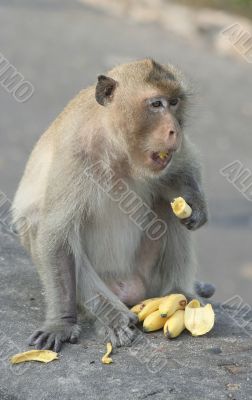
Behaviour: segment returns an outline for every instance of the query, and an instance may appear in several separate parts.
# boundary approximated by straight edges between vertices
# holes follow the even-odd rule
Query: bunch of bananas
[[[163,328],[165,336],[170,339],[174,338],[180,335],[186,327],[191,332],[193,336],[203,335],[211,330],[214,324],[214,312],[211,305],[208,304],[202,308],[199,301],[195,299],[188,304],[186,297],[182,294],[172,294],[167,296],[159,298],[154,298],[145,300],[131,308],[131,311],[137,315],[140,322],[143,322],[143,328],[144,332],[151,332],[159,330]]]

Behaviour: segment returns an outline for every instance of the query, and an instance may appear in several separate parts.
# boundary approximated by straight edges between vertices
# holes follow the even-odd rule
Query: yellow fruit
[[[191,208],[182,197],[177,197],[179,198],[175,198],[173,202],[171,204],[172,209],[174,213],[178,218],[182,219],[190,217],[192,213],[192,209]]]
[[[143,301],[136,305],[131,308],[130,311],[137,315],[138,315],[141,310],[149,303],[152,301],[157,299],[158,298],[153,298],[151,299],[143,300]]]
[[[183,310],[178,310],[169,318],[168,318],[164,326],[164,335],[170,339],[179,336],[185,328],[184,317],[185,311]]]
[[[174,314],[177,310],[181,309],[185,309],[185,307],[187,303],[186,297],[182,294],[172,294],[168,296],[160,303],[159,308],[160,315],[163,317],[169,317]]]
[[[164,152],[159,152],[159,154],[158,154],[160,159],[164,159],[168,157],[168,153]]]
[[[193,336],[197,336],[204,335],[212,329],[214,325],[215,315],[211,304],[207,304],[205,307],[200,307],[200,303],[196,300],[192,300],[185,308],[185,325],[187,329],[191,332]]]
[[[109,356],[112,352],[113,348],[112,350],[112,344],[109,342],[108,341],[106,348],[107,346],[107,351],[102,358],[102,360],[101,360],[103,364],[109,364],[113,362],[112,358],[109,357]]]
[[[143,329],[145,332],[149,332],[156,331],[163,328],[164,325],[167,319],[160,316],[159,310],[157,310],[153,312],[146,317],[143,323]]]
[[[148,315],[157,310],[158,310],[159,306],[162,301],[164,301],[165,297],[161,297],[161,298],[154,299],[146,304],[144,308],[138,313],[138,317],[139,321],[143,321]]]

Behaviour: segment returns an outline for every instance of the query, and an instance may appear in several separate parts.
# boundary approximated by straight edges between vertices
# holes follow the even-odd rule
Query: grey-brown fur
[[[176,291],[189,294],[193,292],[194,275],[196,264],[190,230],[200,227],[207,220],[207,209],[201,183],[201,170],[196,151],[182,131],[187,99],[186,88],[180,73],[170,66],[163,66],[147,59],[116,68],[108,73],[108,80],[100,78],[98,84],[81,91],[69,104],[40,139],[32,153],[16,195],[13,206],[14,220],[18,228],[21,217],[27,219],[27,229],[20,231],[20,239],[37,266],[45,291],[47,308],[45,324],[30,337],[30,343],[38,348],[51,348],[58,351],[64,341],[76,342],[80,331],[77,321],[77,301],[82,305],[91,304],[91,311],[98,313],[100,299],[112,305],[116,318],[105,321],[105,330],[114,345],[128,344],[135,336],[131,326],[137,321],[119,297],[128,304],[143,298],[157,296]],[[103,170],[114,171],[114,180],[123,179],[131,190],[139,196],[167,225],[167,232],[158,240],[151,240],[129,218],[95,181],[98,176],[88,177],[84,170],[101,159],[104,165],[93,174],[99,175]],[[175,196],[182,196],[192,205],[193,213],[191,217],[181,222],[173,215],[169,203]],[[172,162],[161,172],[149,157],[150,151],[162,151],[162,146],[173,155]],[[144,99],[154,95],[161,97],[162,110],[154,115]],[[175,94],[181,99],[178,107],[163,106]],[[116,82],[112,98],[110,89],[106,92],[106,83],[111,84],[112,80]]]

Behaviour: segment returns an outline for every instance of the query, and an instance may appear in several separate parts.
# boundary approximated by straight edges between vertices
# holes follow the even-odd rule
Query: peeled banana
[[[171,204],[172,209],[174,213],[178,218],[183,219],[190,217],[192,213],[192,209],[191,208],[182,197],[177,197],[179,198],[175,198],[173,202]]]
[[[184,310],[178,310],[169,318],[168,318],[164,325],[164,335],[170,339],[178,336],[182,333],[185,328],[184,316],[185,312]]]
[[[143,325],[143,329],[145,332],[149,332],[156,331],[163,328],[164,325],[166,321],[166,318],[162,318],[160,315],[159,310],[156,310],[147,316],[144,320]]]
[[[143,321],[143,330],[146,332],[151,332],[159,330],[163,328],[164,335],[170,339],[179,336],[186,327],[192,334],[194,336],[202,335],[211,330],[214,324],[214,312],[210,304],[202,308],[199,300],[193,299],[187,306],[187,298],[182,294],[176,293],[160,298],[153,298],[145,300],[131,308],[131,311],[138,315],[139,321]]]
[[[184,309],[187,303],[186,297],[182,294],[172,294],[168,296],[160,303],[159,308],[159,310],[161,317],[169,317],[174,314],[177,310]]]

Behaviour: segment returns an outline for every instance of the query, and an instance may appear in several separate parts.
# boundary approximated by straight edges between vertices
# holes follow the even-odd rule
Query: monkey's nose
[[[177,131],[174,129],[168,129],[168,132],[166,134],[166,140],[165,140],[167,144],[167,145],[169,148],[174,146],[176,144],[177,138]]]

